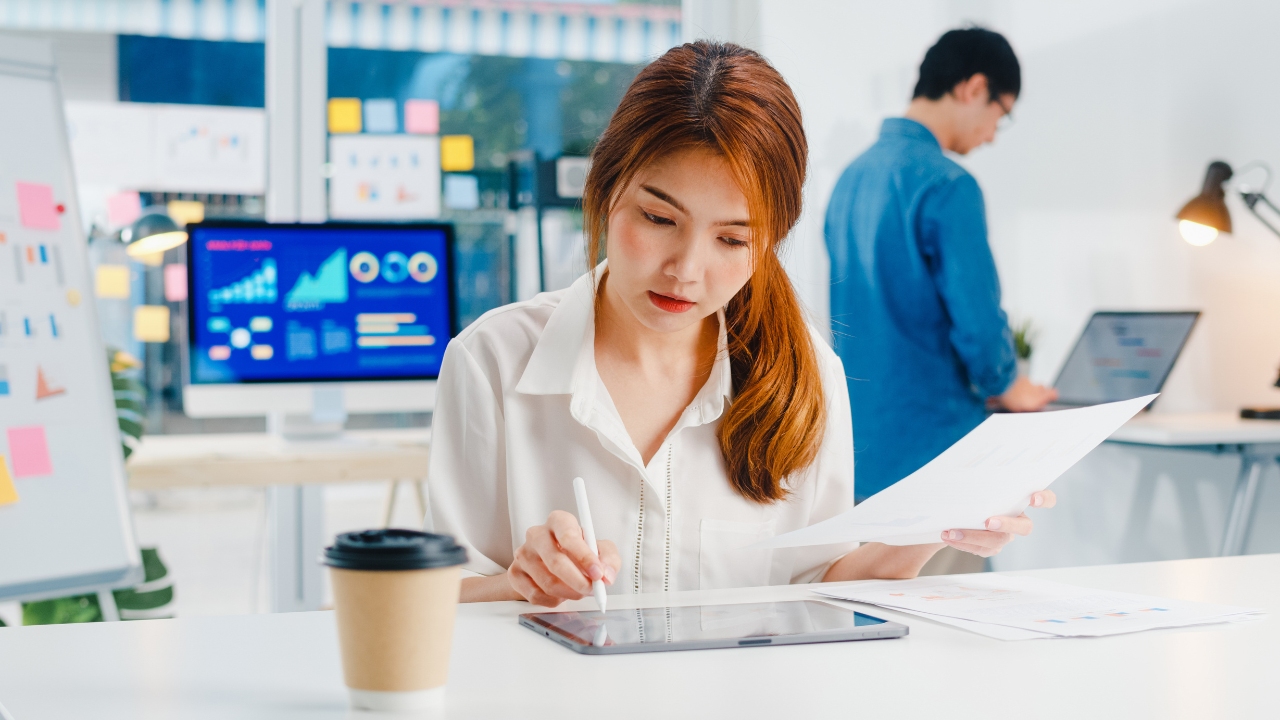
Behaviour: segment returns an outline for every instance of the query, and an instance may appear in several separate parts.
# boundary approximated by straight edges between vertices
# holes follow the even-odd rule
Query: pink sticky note
[[[53,471],[48,449],[44,426],[10,427],[7,432],[10,455],[12,460],[13,474],[14,478],[51,475]]]
[[[187,266],[183,264],[169,264],[164,267],[164,291],[166,302],[178,302],[186,300],[188,296],[188,285]]]
[[[140,196],[138,192],[123,192],[110,196],[107,200],[108,221],[110,226],[118,228],[131,224],[141,216],[142,205]]]
[[[410,99],[405,101],[404,108],[404,128],[406,133],[415,134],[437,134],[439,130],[439,103],[434,100]]]
[[[59,207],[55,200],[52,187],[44,184],[16,182],[19,211],[21,224],[26,228],[49,230],[56,230],[60,229]]]

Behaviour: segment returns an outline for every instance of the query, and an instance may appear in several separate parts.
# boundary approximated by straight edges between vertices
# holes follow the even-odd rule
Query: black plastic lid
[[[357,570],[410,570],[448,567],[464,564],[467,560],[466,550],[455,542],[452,536],[401,529],[380,529],[339,534],[333,545],[324,550],[324,564],[337,568]]]

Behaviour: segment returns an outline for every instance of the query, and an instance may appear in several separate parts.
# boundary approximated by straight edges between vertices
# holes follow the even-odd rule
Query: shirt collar
[[[926,143],[940,150],[941,146],[934,134],[925,126],[917,121],[904,117],[899,118],[887,118],[882,123],[881,138],[890,137],[901,137]]]
[[[608,265],[605,260],[592,271],[579,277],[567,291],[551,315],[515,388],[518,393],[533,395],[571,394],[576,415],[583,414],[594,405],[595,389],[599,382],[594,356],[594,317],[595,301],[593,276],[601,276]],[[719,328],[716,360],[711,375],[690,406],[699,416],[693,420],[696,425],[712,422],[722,414],[725,398],[732,398],[732,377],[728,356],[725,312],[721,308],[717,312]]]

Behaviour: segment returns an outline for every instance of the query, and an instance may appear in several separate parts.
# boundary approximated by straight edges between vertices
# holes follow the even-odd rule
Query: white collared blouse
[[[722,412],[733,395],[722,312],[718,358],[708,379],[647,465],[641,459],[598,373],[594,353],[594,304],[590,275],[583,275],[569,288],[489,311],[448,344],[439,378],[430,464],[428,529],[453,535],[470,554],[466,569],[486,576],[505,572],[530,527],[544,524],[553,509],[576,513],[572,481],[576,475],[585,479],[597,537],[616,543],[623,565],[610,593],[661,592],[817,581],[853,545],[767,550],[746,547],[761,539],[802,528],[846,511],[853,506],[853,441],[848,397],[842,363],[815,331],[813,335],[827,400],[827,430],[815,464],[789,479],[790,497],[768,505],[744,499],[731,486],[716,434]]]

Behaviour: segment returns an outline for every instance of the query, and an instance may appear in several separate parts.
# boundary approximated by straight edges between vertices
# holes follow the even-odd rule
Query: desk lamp
[[[1208,166],[1201,192],[1184,205],[1177,215],[1180,234],[1190,244],[1200,246],[1208,245],[1221,233],[1231,234],[1232,230],[1231,218],[1225,203],[1225,185],[1235,174],[1228,163],[1221,161],[1212,161]],[[1266,178],[1258,191],[1238,182],[1235,187],[1245,205],[1258,220],[1279,237],[1280,227],[1267,220],[1257,209],[1260,202],[1280,217],[1280,209],[1263,194],[1270,184],[1271,174],[1270,168],[1261,163],[1251,163],[1241,170],[1260,168],[1266,173]]]
[[[155,211],[143,215],[130,226],[120,231],[120,239],[127,244],[126,251],[130,256],[148,265],[155,266],[161,264],[164,252],[180,246],[187,241],[187,233],[180,228],[175,221],[161,211]]]
[[[1221,233],[1232,233],[1231,219],[1225,203],[1225,184],[1235,175],[1230,165],[1222,161],[1213,161],[1208,166],[1201,192],[1184,205],[1177,215],[1180,234],[1190,244],[1200,246],[1208,245]],[[1245,205],[1260,222],[1279,237],[1280,227],[1267,220],[1257,209],[1260,202],[1280,217],[1280,209],[1266,197],[1264,193],[1271,179],[1270,169],[1262,163],[1252,163],[1241,170],[1259,167],[1267,173],[1260,189],[1255,190],[1238,182],[1235,187]],[[1240,411],[1241,418],[1280,420],[1280,408],[1245,408]],[[1280,388],[1280,377],[1274,384]]]

